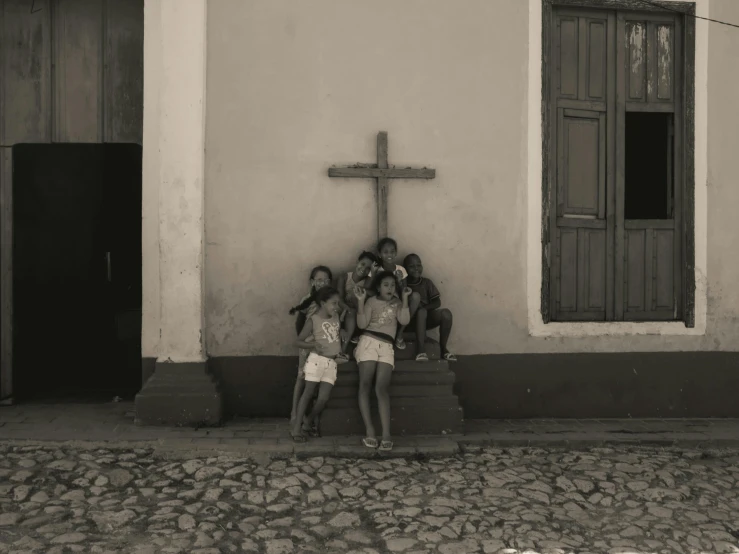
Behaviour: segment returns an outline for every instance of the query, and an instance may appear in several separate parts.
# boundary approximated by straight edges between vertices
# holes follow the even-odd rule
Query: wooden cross
[[[348,167],[331,167],[328,171],[328,177],[357,178],[372,178],[377,179],[377,206],[378,240],[388,236],[388,191],[389,179],[434,179],[436,170],[425,168],[421,169],[388,167],[388,137],[387,132],[379,132],[377,138],[377,164],[358,164]]]

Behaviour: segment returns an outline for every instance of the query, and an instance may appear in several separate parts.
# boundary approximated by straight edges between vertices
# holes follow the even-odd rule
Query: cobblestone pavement
[[[17,446],[0,444],[0,552],[156,552],[179,553],[264,552],[271,554],[298,552],[440,552],[445,554],[471,552],[739,552],[739,451],[690,451],[654,448],[595,448],[579,451],[531,448],[501,449],[474,447],[455,457],[434,459],[355,459],[317,458],[278,460],[226,457],[198,457],[196,452],[172,458],[148,449],[88,449],[63,446]]]

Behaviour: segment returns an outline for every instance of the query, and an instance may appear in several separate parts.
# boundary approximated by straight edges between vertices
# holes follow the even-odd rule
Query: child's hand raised
[[[358,285],[354,287],[354,292],[355,296],[359,302],[363,302],[365,299],[367,295],[365,288],[359,285]]]
[[[409,287],[405,287],[402,293],[402,298],[405,300],[409,298],[412,293],[412,291]]]

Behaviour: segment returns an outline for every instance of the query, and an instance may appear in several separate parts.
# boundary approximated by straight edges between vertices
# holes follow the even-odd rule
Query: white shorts
[[[314,352],[310,352],[303,369],[305,377],[305,381],[312,382],[324,382],[334,385],[337,378],[337,363],[332,359],[321,356]]]
[[[374,361],[387,364],[394,368],[394,349],[392,344],[387,343],[368,335],[362,335],[354,352],[354,357],[358,363],[369,361]]]

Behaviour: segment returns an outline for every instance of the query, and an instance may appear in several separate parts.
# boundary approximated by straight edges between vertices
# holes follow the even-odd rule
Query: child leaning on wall
[[[310,274],[310,290],[309,294],[302,298],[299,304],[290,309],[290,315],[297,314],[296,321],[296,334],[300,334],[308,319],[318,310],[318,306],[315,300],[318,292],[323,288],[331,285],[332,279],[332,274],[330,269],[325,266],[321,265],[313,268]],[[304,384],[304,366],[310,350],[299,348],[298,370],[293,395],[291,414],[290,419],[291,425],[294,424],[297,414],[298,403],[303,392]]]

